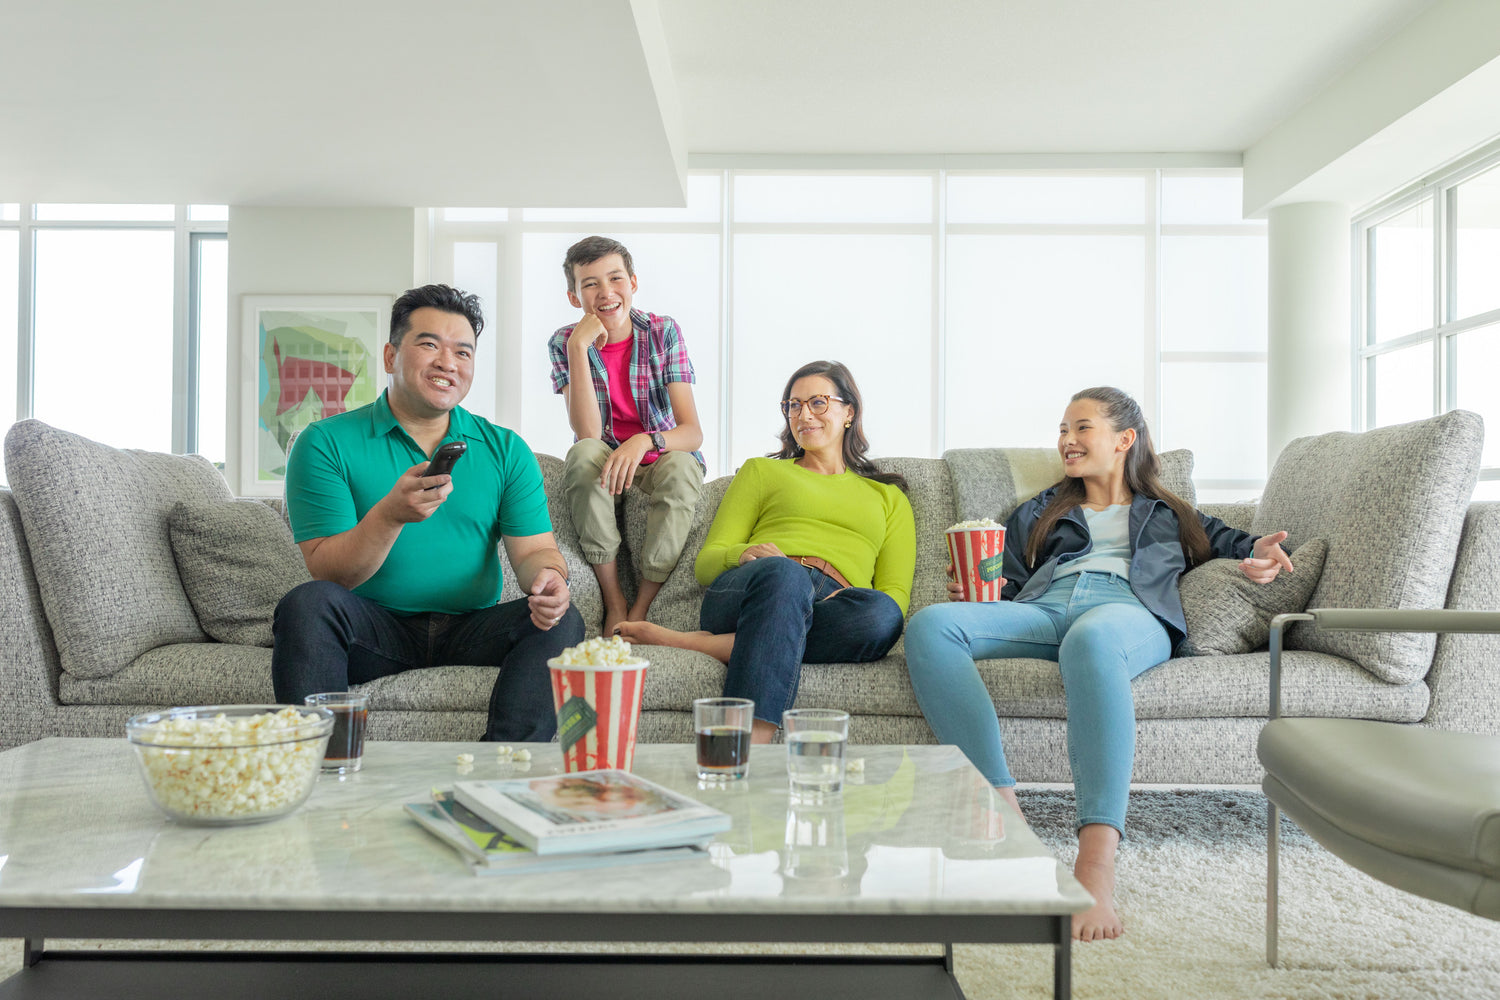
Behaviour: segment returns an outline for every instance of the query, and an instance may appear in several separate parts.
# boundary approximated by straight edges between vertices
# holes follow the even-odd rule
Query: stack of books
[[[431,801],[407,803],[404,809],[427,830],[458,851],[475,874],[535,872],[706,857],[706,846],[714,834],[730,828],[730,816],[624,770],[598,770],[526,779],[459,781],[452,790],[434,788]]]

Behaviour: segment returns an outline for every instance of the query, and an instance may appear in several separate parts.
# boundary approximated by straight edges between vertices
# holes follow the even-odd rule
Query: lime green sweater
[[[785,555],[818,557],[832,563],[852,586],[877,589],[893,598],[905,614],[908,608],[915,564],[915,532],[913,511],[907,498],[897,486],[879,483],[848,471],[834,476],[807,471],[790,460],[758,458],[747,460],[732,480],[695,561],[695,576],[706,587],[723,572],[738,565],[741,554],[753,544],[774,543]]]

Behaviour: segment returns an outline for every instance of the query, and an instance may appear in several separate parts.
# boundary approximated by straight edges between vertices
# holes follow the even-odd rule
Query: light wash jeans
[[[975,665],[975,659],[1030,658],[1058,661],[1066,695],[1068,752],[1075,788],[1079,826],[1103,822],[1123,832],[1134,753],[1135,719],[1130,680],[1170,657],[1170,639],[1162,624],[1138,601],[1125,579],[1109,573],[1085,572],[1056,580],[1042,596],[1030,602],[954,603],[927,606],[911,618],[906,631],[905,650],[911,682],[924,715],[941,743],[958,745],[993,786],[1006,788],[1015,784],[1004,757],[996,710]]]

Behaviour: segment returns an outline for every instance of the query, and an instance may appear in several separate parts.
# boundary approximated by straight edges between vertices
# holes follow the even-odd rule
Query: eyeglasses
[[[780,401],[780,409],[784,416],[792,416],[800,414],[804,403],[813,415],[820,416],[825,413],[831,400],[846,402],[842,397],[823,394],[810,396],[807,400],[791,399]]]

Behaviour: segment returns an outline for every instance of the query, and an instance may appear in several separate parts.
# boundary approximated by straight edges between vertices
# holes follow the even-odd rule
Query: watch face
[[[651,437],[655,450],[660,451],[665,450],[665,442],[664,435],[660,432],[652,432]]]

